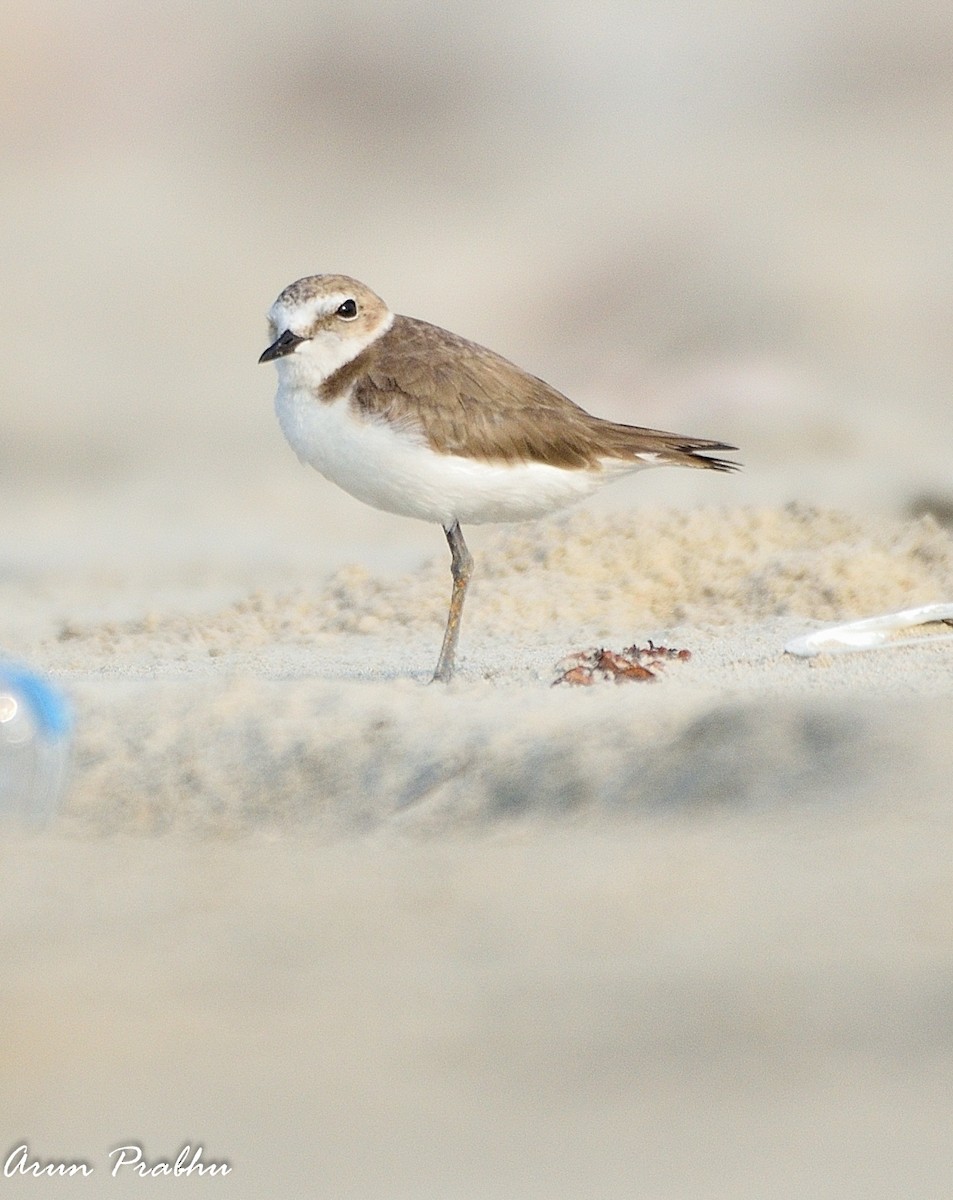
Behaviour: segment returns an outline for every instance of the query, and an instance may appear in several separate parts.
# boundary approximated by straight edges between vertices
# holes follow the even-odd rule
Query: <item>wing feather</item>
[[[421,432],[440,454],[461,455],[489,462],[540,462],[563,468],[597,468],[606,458],[632,462],[649,455],[649,461],[733,471],[738,464],[708,454],[736,449],[728,444],[608,421],[593,416],[543,381],[484,347],[420,320],[397,316],[389,331],[324,384],[328,394],[339,394],[341,388],[353,383],[352,402],[363,414]]]

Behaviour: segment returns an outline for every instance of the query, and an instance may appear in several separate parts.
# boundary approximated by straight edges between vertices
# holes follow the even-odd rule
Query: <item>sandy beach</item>
[[[822,625],[942,600],[953,595],[953,539],[931,516],[905,522],[854,517],[792,504],[782,509],[737,508],[598,514],[585,509],[543,522],[485,532],[468,610],[458,675],[448,688],[428,684],[447,603],[448,571],[443,554],[410,573],[375,574],[356,564],[340,568],[312,592],[300,584],[270,587],[250,569],[244,590],[234,578],[191,588],[188,612],[171,600],[130,619],[66,620],[53,588],[46,623],[34,598],[34,620],[47,630],[19,651],[70,683],[79,709],[75,775],[64,821],[78,833],[347,834],[393,828],[449,833],[492,826],[500,817],[548,814],[635,815],[724,802],[870,788],[886,798],[912,770],[925,776],[945,740],[934,736],[937,705],[951,697],[949,645],[940,642],[865,654],[802,660],[782,652],[790,638]],[[648,684],[598,684],[586,693],[554,682],[564,656],[593,645],[615,648],[649,642],[689,650],[691,660],[668,662]],[[229,604],[201,603],[229,586],[240,594]]]
[[[0,247],[6,270],[0,296],[0,652],[50,675],[76,711],[71,778],[60,811],[44,829],[4,823],[0,848],[5,1039],[0,1080],[2,1191],[12,1197],[139,1197],[162,1191],[338,1200],[765,1200],[934,1200],[950,1191],[953,1060],[953,642],[797,659],[784,645],[827,624],[953,599],[949,209],[953,18],[936,4],[708,6],[472,5],[125,4],[96,0],[80,6],[7,5],[0,40]],[[394,307],[495,348],[602,417],[736,443],[743,472],[645,471],[567,512],[530,525],[465,529],[476,562],[453,683],[431,686],[451,581],[442,531],[365,508],[296,462],[275,421],[264,315],[281,288],[301,274],[341,270],[364,280]],[[567,654],[650,643],[685,650],[651,681],[553,687]],[[186,1150],[230,1173],[157,1182],[114,1164],[122,1146],[160,1173]],[[85,1163],[70,1179],[24,1173],[20,1146],[35,1164]]]
[[[536,526],[486,532],[467,617],[459,676],[448,688],[428,684],[446,597],[443,555],[408,573],[341,566],[319,586],[270,566],[186,587],[112,589],[112,617],[96,620],[103,575],[72,575],[68,620],[61,588],[40,576],[4,587],[31,615],[18,649],[68,687],[78,712],[74,776],[65,809],[48,830],[8,835],[2,854],[9,1036],[3,1101],[37,1157],[86,1160],[96,1173],[80,1181],[9,1180],[11,1195],[73,1185],[91,1195],[139,1195],[148,1184],[108,1156],[120,1145],[140,1146],[146,1162],[174,1161],[185,1142],[231,1164],[229,1195],[446,1196],[861,1196],[924,1195],[952,1162],[948,1136],[950,863],[953,692],[949,647],[938,644],[805,661],[782,653],[786,639],[822,623],[953,595],[953,538],[932,520],[863,519],[801,506],[753,507],[607,515],[586,510]],[[556,661],[573,647],[628,644],[636,637],[692,650],[653,682],[553,688]]]

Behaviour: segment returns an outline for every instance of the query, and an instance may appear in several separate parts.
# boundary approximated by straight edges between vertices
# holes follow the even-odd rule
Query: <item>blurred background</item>
[[[273,419],[274,370],[255,365],[265,341],[264,313],[283,285],[304,274],[339,270],[365,280],[395,308],[485,342],[600,414],[738,443],[747,471],[730,481],[681,472],[650,473],[605,494],[604,504],[815,501],[896,511],[953,506],[949,467],[953,273],[953,8],[932,0],[797,0],[791,3],[482,0],[464,7],[425,0],[122,3],[6,0],[0,11],[0,251],[2,552],[8,564],[227,556],[311,556],[317,566],[378,551],[383,562],[442,547],[432,531],[363,508],[296,464]]]

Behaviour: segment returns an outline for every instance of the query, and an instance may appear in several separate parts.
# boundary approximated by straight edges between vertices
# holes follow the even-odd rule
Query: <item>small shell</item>
[[[835,654],[892,647],[930,644],[953,640],[953,633],[945,632],[926,637],[900,638],[894,637],[898,631],[925,624],[938,623],[948,626],[953,622],[953,604],[934,603],[816,630],[791,640],[783,647],[786,653],[801,657],[811,657],[823,654]]]

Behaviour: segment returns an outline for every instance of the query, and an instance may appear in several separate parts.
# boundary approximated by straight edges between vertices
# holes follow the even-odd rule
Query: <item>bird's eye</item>
[[[354,299],[349,298],[339,305],[336,311],[337,315],[346,320],[354,319],[358,313],[357,305]]]

